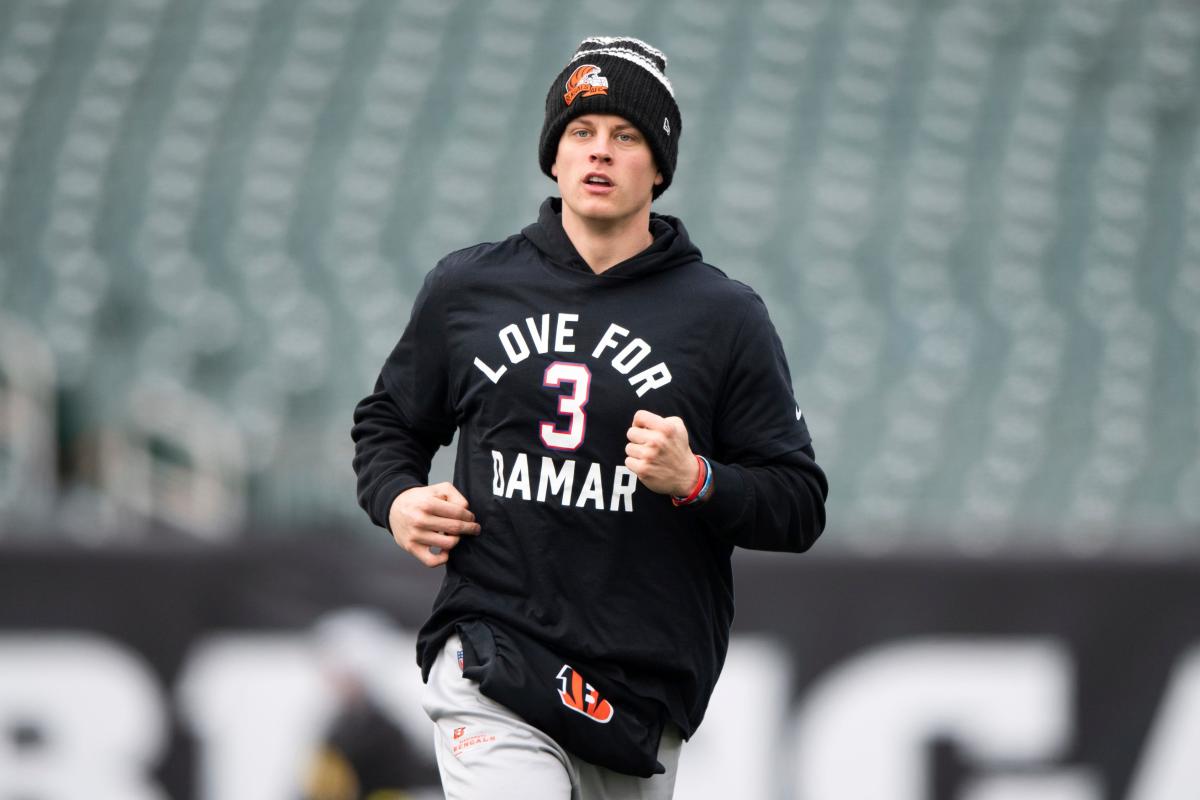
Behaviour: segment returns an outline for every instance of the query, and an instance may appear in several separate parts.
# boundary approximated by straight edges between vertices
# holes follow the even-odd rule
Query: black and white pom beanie
[[[664,74],[667,60],[663,53],[640,40],[630,37],[589,37],[582,42],[570,61],[553,82],[547,95],[545,118],[539,142],[539,161],[542,171],[550,177],[562,133],[571,119],[586,114],[613,114],[621,116],[633,123],[647,139],[663,181],[652,190],[655,199],[670,185],[676,164],[681,121],[672,86]]]

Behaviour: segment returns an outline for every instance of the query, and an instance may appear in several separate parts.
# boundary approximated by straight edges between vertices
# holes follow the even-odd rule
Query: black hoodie
[[[424,675],[456,622],[482,617],[537,638],[567,659],[578,658],[636,696],[656,700],[687,738],[700,723],[724,660],[734,608],[730,556],[733,547],[800,552],[810,547],[824,528],[825,476],[815,462],[808,430],[794,397],[784,352],[761,299],[747,286],[705,263],[677,218],[651,214],[652,245],[602,274],[595,274],[581,258],[562,228],[559,199],[544,202],[537,222],[502,242],[477,245],[448,255],[428,274],[402,338],[384,365],[374,392],[356,407],[354,433],[360,502],[376,524],[387,528],[390,504],[402,490],[426,483],[433,453],[460,432],[454,480],[483,530],[451,550],[443,583],[417,644]],[[638,408],[684,419],[692,449],[713,463],[712,501],[683,508],[642,486],[624,466],[626,433]]]

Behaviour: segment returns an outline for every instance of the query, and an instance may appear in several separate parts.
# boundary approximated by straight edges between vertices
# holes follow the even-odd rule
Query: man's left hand
[[[689,495],[699,476],[700,467],[690,447],[688,433],[681,418],[674,416],[665,418],[646,410],[638,410],[635,414],[632,427],[628,429],[625,464],[647,488],[657,493],[679,496]]]

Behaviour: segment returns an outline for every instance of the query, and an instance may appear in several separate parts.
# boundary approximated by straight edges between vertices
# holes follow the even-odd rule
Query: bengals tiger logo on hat
[[[600,75],[600,68],[592,64],[584,64],[575,69],[565,83],[566,91],[563,98],[568,107],[581,94],[585,97],[597,95],[607,95],[608,79]]]

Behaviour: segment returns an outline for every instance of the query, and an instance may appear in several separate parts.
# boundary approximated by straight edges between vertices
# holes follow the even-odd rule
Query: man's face
[[[634,125],[622,117],[614,115],[588,114],[571,120],[560,138],[555,162],[551,170],[557,181],[565,207],[580,218],[600,222],[618,222],[649,208],[651,202],[653,187],[663,182],[646,139]]]

